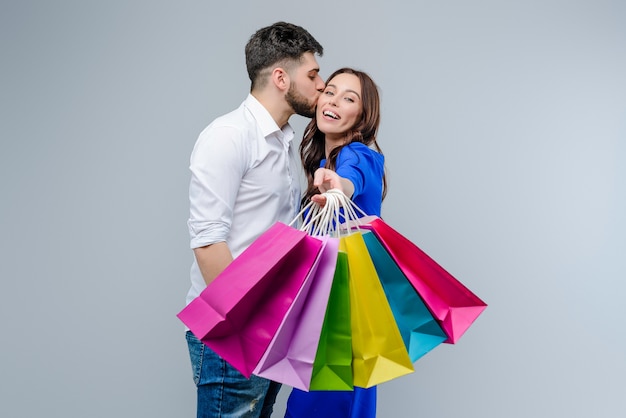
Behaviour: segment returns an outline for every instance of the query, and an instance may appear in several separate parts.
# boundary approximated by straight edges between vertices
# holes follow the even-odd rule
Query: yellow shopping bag
[[[350,297],[353,359],[353,372],[354,386],[368,388],[415,371],[399,330],[361,233],[357,231],[340,239],[340,250],[347,252],[350,284]]]

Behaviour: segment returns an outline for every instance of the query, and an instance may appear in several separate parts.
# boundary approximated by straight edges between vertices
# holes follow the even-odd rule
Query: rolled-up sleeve
[[[194,147],[190,160],[191,179],[189,188],[190,214],[188,225],[190,236],[190,245],[192,249],[220,242],[227,242],[233,218],[233,210],[242,176],[245,172],[246,151],[241,140],[242,136],[240,130],[233,126],[209,126],[200,135]]]

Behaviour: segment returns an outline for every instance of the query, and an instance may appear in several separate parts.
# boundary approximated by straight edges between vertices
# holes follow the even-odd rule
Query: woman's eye
[[[324,94],[329,95],[333,95],[333,92],[331,91],[325,91]]]
[[[354,99],[350,97],[346,97],[345,99],[349,102],[353,103],[354,101]]]

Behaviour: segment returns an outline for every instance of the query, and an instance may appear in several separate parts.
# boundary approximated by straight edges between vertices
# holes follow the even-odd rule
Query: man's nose
[[[316,87],[319,92],[323,92],[324,88],[325,88],[325,84],[321,77],[318,74],[317,76],[317,82]]]

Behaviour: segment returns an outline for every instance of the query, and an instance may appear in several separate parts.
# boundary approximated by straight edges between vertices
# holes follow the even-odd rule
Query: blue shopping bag
[[[363,239],[372,260],[404,342],[413,363],[447,339],[447,337],[414,288],[373,232],[363,232]]]

